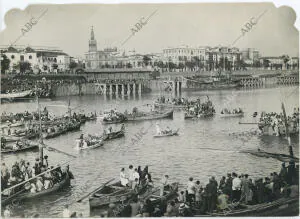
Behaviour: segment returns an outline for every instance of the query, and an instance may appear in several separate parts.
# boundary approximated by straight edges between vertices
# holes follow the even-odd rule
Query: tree
[[[185,67],[186,66],[182,63],[180,63],[179,62],[178,67],[182,72],[183,70]]]
[[[131,63],[127,63],[126,66],[126,68],[132,68],[132,64]]]
[[[151,58],[146,55],[144,56],[143,57],[143,62],[145,66],[148,66],[151,60]]]
[[[290,59],[288,55],[282,55],[281,58],[284,64],[286,69],[287,69],[287,63],[288,63]]]
[[[69,68],[72,69],[76,68],[78,64],[76,62],[72,61],[71,63],[70,61]]]
[[[1,57],[1,74],[5,74],[6,71],[9,70],[10,61],[4,53]]]
[[[264,68],[268,68],[270,65],[270,60],[266,59],[263,59],[263,66]]]
[[[29,61],[25,61],[23,62],[19,62],[20,72],[20,73],[24,73],[28,70],[31,70],[31,63],[27,62]]]

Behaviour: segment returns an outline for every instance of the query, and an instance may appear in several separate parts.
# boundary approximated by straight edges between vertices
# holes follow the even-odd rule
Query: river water
[[[250,178],[263,177],[268,175],[272,172],[280,170],[281,163],[276,160],[257,157],[240,152],[244,150],[260,148],[272,152],[288,153],[288,143],[286,139],[278,137],[265,137],[254,135],[248,138],[235,137],[237,133],[248,132],[257,129],[257,125],[249,125],[238,124],[239,121],[250,122],[256,122],[252,116],[253,112],[281,112],[281,102],[284,101],[287,113],[291,113],[294,107],[299,106],[299,94],[298,87],[281,87],[277,88],[240,90],[212,91],[183,92],[181,97],[196,98],[200,97],[204,101],[208,95],[215,106],[216,112],[219,113],[223,107],[231,108],[240,107],[246,112],[244,118],[220,118],[217,114],[213,119],[184,120],[184,111],[175,111],[173,120],[169,119],[154,121],[148,121],[125,124],[126,128],[125,138],[117,139],[105,143],[104,147],[88,151],[78,152],[74,150],[75,140],[81,133],[88,134],[101,134],[104,127],[100,121],[88,122],[81,127],[80,131],[69,133],[53,139],[45,140],[47,145],[77,156],[75,159],[60,153],[44,151],[49,157],[50,166],[70,160],[70,168],[75,178],[71,183],[71,187],[57,193],[33,201],[14,204],[12,210],[15,215],[31,216],[37,212],[40,216],[53,217],[61,217],[63,206],[69,204],[71,210],[82,214],[86,217],[90,215],[88,202],[88,198],[79,204],[76,200],[112,178],[118,179],[120,169],[125,166],[126,170],[131,163],[134,167],[148,165],[155,181],[161,178],[162,174],[168,174],[171,181],[179,181],[182,189],[186,184],[189,177],[193,176],[195,180],[200,180],[202,185],[206,185],[210,176],[215,176],[218,181],[229,172],[248,173]],[[134,106],[147,110],[147,105],[162,95],[154,92],[147,95],[113,99],[100,96],[79,96],[70,97],[71,106],[75,112],[98,112],[115,107],[122,113],[126,108],[130,112]],[[67,98],[59,98],[51,100],[41,100],[42,107],[46,106],[51,114],[62,115],[66,112]],[[16,102],[18,103],[3,104],[0,111],[15,112],[32,111],[37,109],[37,104],[33,102]],[[164,138],[153,138],[156,121],[163,127],[180,128],[179,136]],[[34,163],[34,159],[38,156],[38,152],[28,152],[15,155],[1,155],[2,161],[9,166],[17,160],[24,159]],[[141,129],[145,134],[138,143],[132,144],[134,137]],[[292,139],[295,154],[299,154],[299,139]],[[120,127],[113,125],[114,130]]]

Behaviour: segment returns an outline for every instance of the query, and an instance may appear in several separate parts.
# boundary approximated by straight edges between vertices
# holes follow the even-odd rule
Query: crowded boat
[[[274,135],[278,136],[285,135],[286,131],[285,122],[283,113],[279,113],[273,112],[270,113],[262,112],[260,117],[258,126],[263,135]],[[293,114],[288,116],[287,117],[287,121],[289,133],[293,135],[294,134],[298,134],[299,132],[299,108],[294,108]]]
[[[252,177],[246,173],[239,173],[233,172],[221,177],[219,181],[213,176],[209,178],[208,183],[204,183],[191,177],[187,180],[186,186],[182,188],[173,196],[166,196],[175,184],[169,182],[169,175],[164,175],[159,183],[160,185],[156,195],[149,194],[135,196],[121,208],[117,204],[109,205],[108,210],[103,213],[103,217],[114,217],[118,216],[127,217],[173,217],[214,216],[248,216],[255,215],[255,212],[266,210],[272,211],[274,208],[278,208],[278,202],[284,211],[288,202],[295,203],[299,196],[299,165],[295,165],[291,160],[287,166],[283,162],[279,172],[272,172],[269,176],[261,177]],[[120,174],[121,185],[126,187],[129,183],[132,185],[133,176],[130,182],[126,175],[123,167]],[[136,168],[133,173],[137,172],[136,177],[140,176]],[[168,197],[161,199],[159,197]]]
[[[211,117],[215,114],[215,110],[211,100],[210,100],[208,96],[205,102],[201,103],[200,98],[198,98],[196,102],[191,105],[189,105],[186,111],[185,115],[185,119],[196,118],[202,118]]]
[[[162,130],[158,123],[156,123],[156,135],[155,133],[154,137],[161,137],[170,136],[174,136],[178,135],[178,133],[179,129],[174,130],[170,129],[170,127],[168,126],[164,129]]]

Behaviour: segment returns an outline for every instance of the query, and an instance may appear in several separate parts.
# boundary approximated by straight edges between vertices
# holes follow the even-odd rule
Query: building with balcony
[[[6,56],[10,61],[9,68],[6,73],[13,73],[13,72],[17,73],[21,72],[22,73],[28,72],[39,73],[55,73],[64,72],[69,69],[70,57],[69,55],[58,49],[53,47],[44,47],[22,46],[1,46],[0,51],[1,49],[1,54]]]

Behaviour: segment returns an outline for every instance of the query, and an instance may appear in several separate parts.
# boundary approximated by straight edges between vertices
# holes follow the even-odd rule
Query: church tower
[[[95,39],[93,27],[92,25],[91,33],[91,37],[89,41],[89,52],[96,52],[97,50],[97,41]]]

